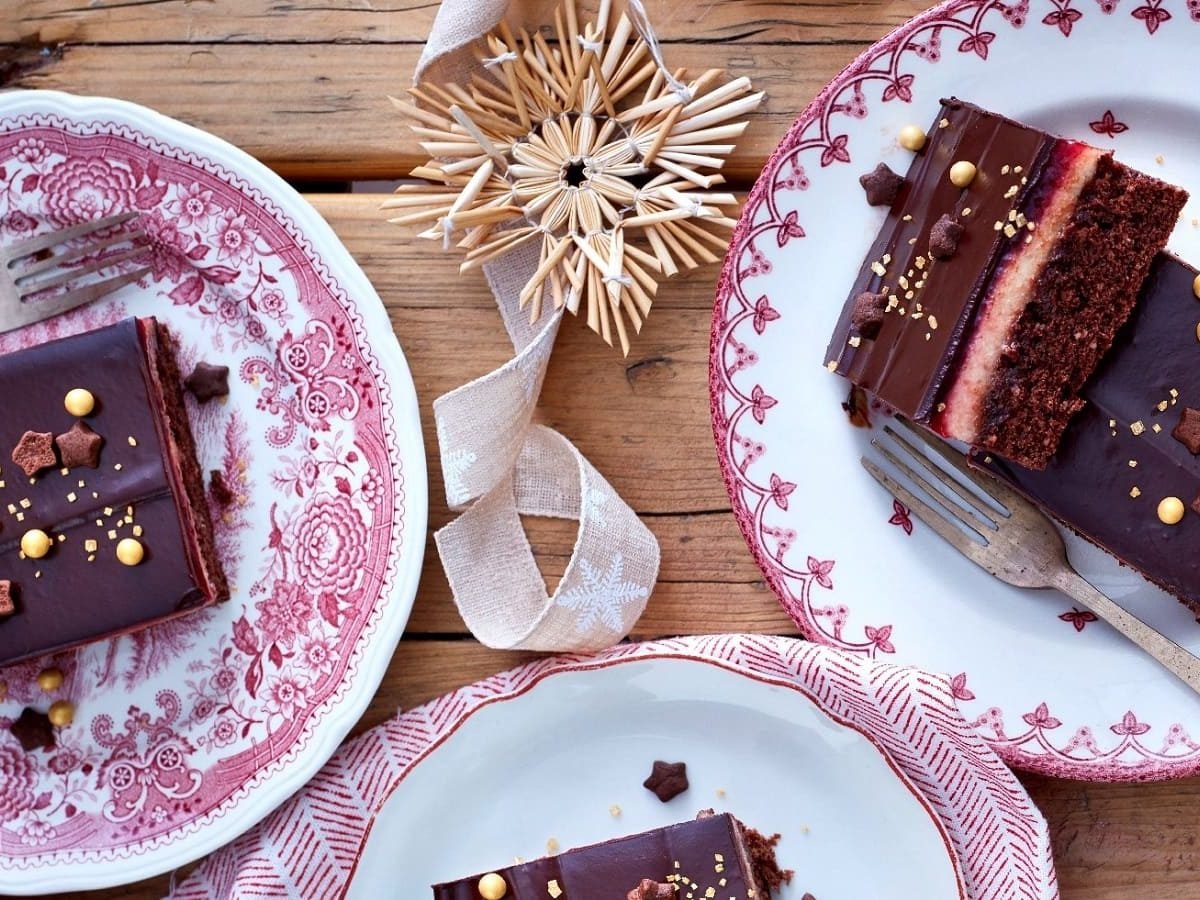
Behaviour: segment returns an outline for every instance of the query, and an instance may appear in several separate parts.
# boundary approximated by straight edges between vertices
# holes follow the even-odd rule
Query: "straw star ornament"
[[[617,17],[606,0],[593,20],[580,28],[577,6],[570,0],[557,9],[550,37],[501,25],[485,38],[489,55],[480,57],[485,72],[473,75],[468,84],[424,84],[409,91],[415,102],[395,101],[431,158],[411,175],[436,184],[403,184],[384,208],[406,210],[389,222],[430,226],[421,235],[465,250],[464,273],[531,241],[540,242],[539,265],[520,295],[520,305],[536,323],[547,303],[585,317],[588,326],[612,346],[614,338],[628,355],[630,329],[640,332],[662,279],[720,258],[726,247],[737,203],[733,194],[713,190],[724,182],[719,171],[747,125],[742,118],[763,100],[745,77],[726,81],[721,70],[710,70],[689,81],[684,71],[668,72],[639,1]]]

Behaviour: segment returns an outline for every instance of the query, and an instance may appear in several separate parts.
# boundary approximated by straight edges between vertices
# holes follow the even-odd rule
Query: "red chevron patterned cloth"
[[[523,694],[540,681],[557,673],[586,671],[658,658],[702,660],[765,682],[794,685],[831,716],[870,736],[914,785],[939,820],[959,862],[966,895],[973,900],[1054,900],[1058,895],[1047,826],[1020,783],[959,715],[952,679],[913,668],[880,663],[791,638],[754,635],[715,635],[622,645],[595,656],[561,656],[537,661],[483,680],[400,715],[347,743],[302,791],[244,835],[207,859],[170,893],[173,900],[210,900],[230,898],[341,897],[346,891],[376,813],[426,755],[481,708]]]

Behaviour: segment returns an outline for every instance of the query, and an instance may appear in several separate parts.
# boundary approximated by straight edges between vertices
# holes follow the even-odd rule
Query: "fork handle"
[[[1070,569],[1063,569],[1053,578],[1053,585],[1090,610],[1151,656],[1195,691],[1200,694],[1200,659],[1114,602]]]

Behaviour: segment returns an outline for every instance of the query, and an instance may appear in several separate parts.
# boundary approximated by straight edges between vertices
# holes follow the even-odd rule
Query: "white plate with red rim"
[[[326,223],[293,189],[250,156],[212,136],[128,102],[35,91],[0,95],[0,242],[134,208],[152,240],[151,275],[90,307],[0,338],[3,353],[135,315],[157,315],[179,337],[184,371],[199,359],[231,367],[228,402],[188,407],[203,471],[221,469],[236,498],[228,507],[214,506],[218,549],[233,589],[228,604],[166,624],[45,660],[0,669],[7,697],[0,701],[0,880],[7,894],[97,888],[139,880],[192,861],[234,838],[295,792],[331,755],[372,697],[408,619],[421,566],[427,510],[425,458],[414,386],[385,310],[370,283]],[[75,721],[59,732],[56,750],[25,753],[6,726],[27,705],[42,709],[61,697],[77,704]],[[48,696],[35,684],[38,669],[51,662],[67,674],[63,688]]]
[[[871,434],[849,425],[841,407],[849,384],[824,370],[826,343],[850,286],[883,216],[865,203],[857,178],[883,160],[903,173],[911,156],[895,144],[898,130],[910,122],[929,127],[941,97],[954,95],[1042,128],[1115,150],[1119,159],[1194,192],[1169,247],[1192,261],[1200,260],[1200,107],[1180,89],[1179,73],[1191,66],[1200,32],[1199,0],[1019,0],[1013,3],[953,0],[912,19],[860,56],[816,97],[780,144],[749,197],[725,263],[714,312],[710,381],[715,438],[736,518],[768,581],[805,635],[849,652],[950,673],[962,711],[1007,762],[1024,769],[1093,780],[1146,780],[1200,772],[1200,700],[1151,660],[1060,594],[1019,591],[994,580],[958,554],[881,491],[858,465]],[[1074,539],[1070,554],[1082,573],[1102,590],[1193,651],[1200,650],[1200,628],[1182,606],[1089,545]]]
[[[244,838],[204,862],[174,891],[175,900],[209,900],[234,894],[429,898],[431,885],[546,854],[549,839],[568,848],[682,821],[706,807],[732,812],[757,829],[782,834],[776,855],[796,876],[775,900],[798,900],[807,890],[820,900],[857,900],[864,897],[997,900],[1047,900],[1058,897],[1045,822],[1013,775],[956,712],[948,680],[940,676],[850,657],[809,642],[772,636],[718,635],[621,645],[598,655],[542,659],[468,686],[399,716],[347,744],[300,794]],[[664,805],[641,785],[655,759],[686,762],[690,787]]]

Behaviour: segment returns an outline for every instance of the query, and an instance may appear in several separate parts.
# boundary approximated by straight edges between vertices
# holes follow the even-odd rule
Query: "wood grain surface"
[[[323,183],[402,178],[419,159],[419,149],[385,99],[404,90],[438,4],[419,0],[0,0],[0,85],[116,96],[144,104],[229,139],[311,191]],[[707,376],[708,329],[716,269],[708,268],[665,285],[646,328],[624,361],[572,320],[564,325],[544,390],[539,418],[569,435],[653,529],[663,546],[662,577],[635,635],[641,637],[720,631],[796,633],[760,577],[731,516],[717,467],[708,415]],[[921,0],[689,0],[649,0],[648,5],[672,65],[725,67],[734,75],[748,74],[769,95],[726,170],[731,186],[745,191],[788,125],[822,85],[872,42],[923,7]],[[309,198],[336,230],[382,295],[415,377],[430,456],[431,529],[448,522],[429,409],[434,398],[507,360],[510,348],[481,276],[458,277],[456,258],[382,221],[378,194],[310,193]],[[1063,898],[1067,900],[1199,899],[1200,779],[1145,785],[1103,785],[1021,776],[1051,825]],[[439,694],[523,661],[528,655],[488,651],[467,636],[430,546],[411,625],[357,732]],[[527,530],[550,585],[561,575],[574,540],[567,523],[533,520]],[[163,897],[171,881],[166,875],[115,890],[66,895],[98,900]],[[544,0],[529,0],[532,18]]]

